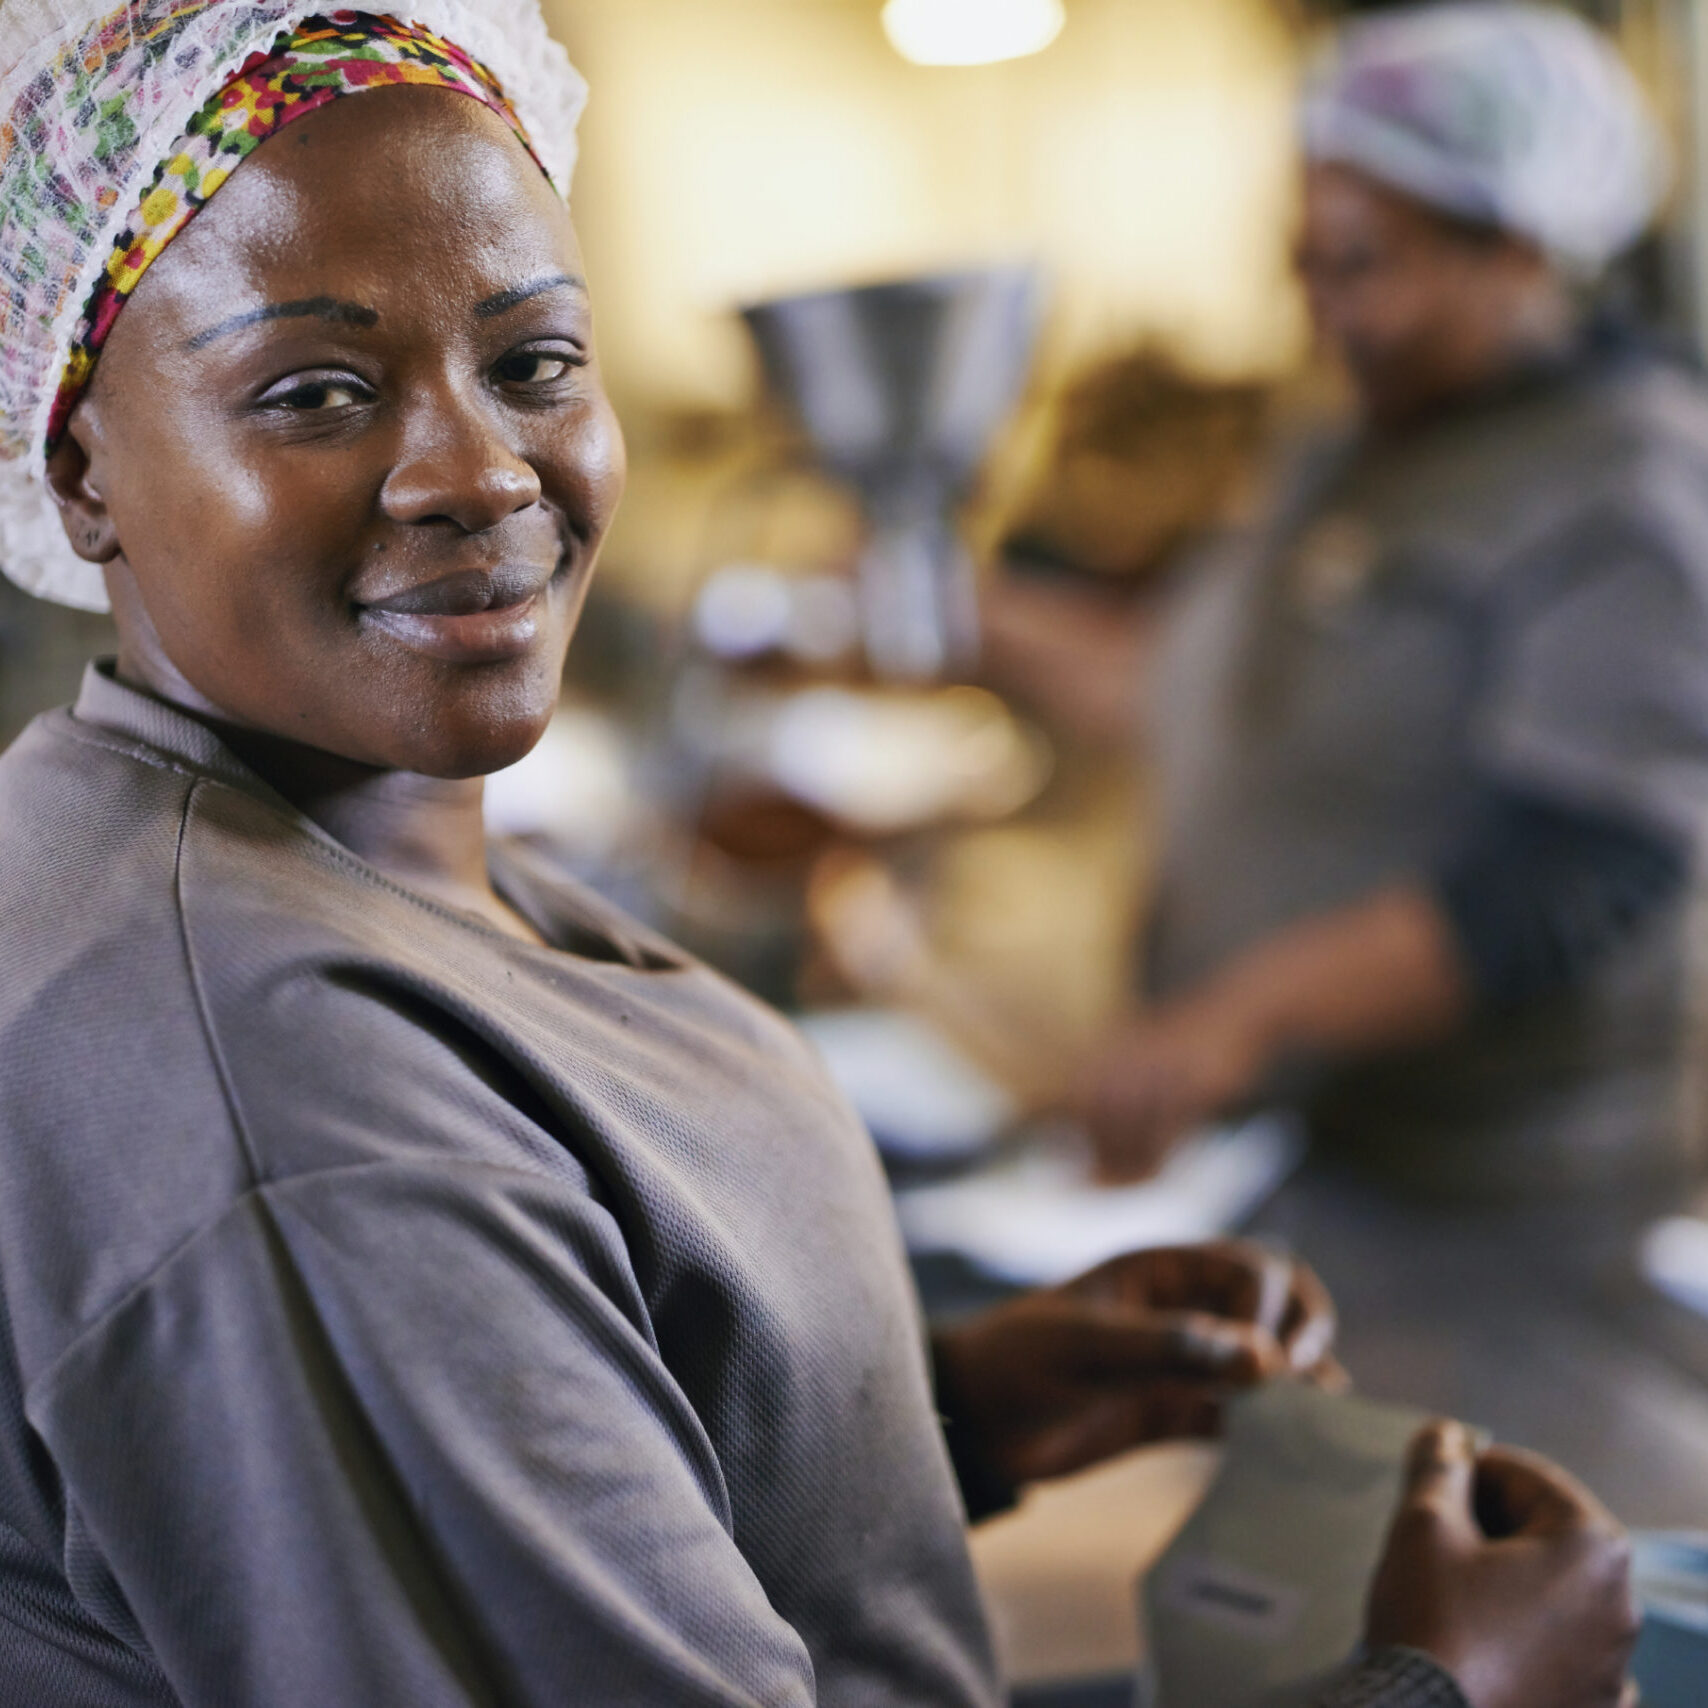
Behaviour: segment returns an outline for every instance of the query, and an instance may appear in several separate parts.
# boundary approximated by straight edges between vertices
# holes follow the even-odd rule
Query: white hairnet
[[[304,19],[341,11],[323,0],[0,0],[0,569],[26,590],[68,605],[97,610],[107,606],[101,573],[72,553],[44,482],[48,421],[73,337],[117,241],[156,172],[182,139],[191,120],[253,53],[264,52]],[[370,9],[450,40],[493,72],[556,187],[568,194],[586,86],[545,28],[536,0],[376,0]]]
[[[1639,88],[1611,42],[1587,23],[1558,7],[1512,0],[1462,0],[1385,12],[1344,26],[1307,84],[1302,115],[1304,150],[1311,160],[1343,163],[1434,208],[1531,239],[1567,271],[1592,276],[1637,238],[1655,215],[1668,183],[1665,150]]]

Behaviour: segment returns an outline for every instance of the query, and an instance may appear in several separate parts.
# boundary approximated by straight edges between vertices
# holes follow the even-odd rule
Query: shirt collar
[[[335,841],[241,761],[207,724],[156,696],[118,680],[114,659],[99,659],[88,665],[71,715],[75,721],[144,748],[175,765],[226,783],[279,809],[317,841]],[[585,894],[520,851],[495,846],[493,870],[500,892],[557,947],[605,960],[614,958],[639,968],[680,968],[685,962],[661,940],[633,932],[617,910]]]
[[[119,736],[160,753],[178,765],[201,772],[276,803],[281,798],[231,751],[211,727],[178,707],[117,679],[115,659],[98,659],[87,666],[72,714],[73,720]]]

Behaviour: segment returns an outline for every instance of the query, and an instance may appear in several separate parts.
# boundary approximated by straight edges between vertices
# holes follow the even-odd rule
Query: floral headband
[[[531,153],[531,145],[492,74],[457,47],[421,27],[362,12],[341,11],[304,20],[270,55],[257,54],[193,117],[179,146],[160,166],[112,248],[99,281],[73,335],[48,422],[46,447],[51,454],[92,375],[100,352],[120,312],[150,266],[258,145],[288,124],[341,97],[381,87],[407,84],[446,88],[476,98],[504,118]]]

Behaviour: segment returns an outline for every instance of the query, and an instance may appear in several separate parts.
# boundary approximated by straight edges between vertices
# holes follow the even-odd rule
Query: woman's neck
[[[498,895],[490,880],[483,809],[484,778],[446,779],[379,769],[239,724],[195,689],[160,652],[120,647],[117,676],[209,724],[238,757],[281,796],[353,854],[399,882],[483,919],[510,935],[532,943],[543,942],[540,934]]]
[[[236,754],[284,798],[355,855],[399,880],[438,892],[451,891],[477,895],[490,890],[487,868],[482,779],[446,780],[406,772],[376,770],[284,740],[222,723],[218,732]]]
[[[1514,297],[1499,314],[1447,320],[1441,335],[1409,370],[1398,370],[1387,387],[1367,391],[1364,401],[1367,422],[1379,433],[1401,433],[1449,417],[1510,392],[1539,377],[1563,371],[1582,346],[1584,333],[1577,308],[1562,286],[1549,279],[1545,286]]]

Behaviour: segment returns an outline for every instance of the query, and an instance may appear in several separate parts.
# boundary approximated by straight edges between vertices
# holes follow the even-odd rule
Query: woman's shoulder
[[[326,892],[329,862],[288,809],[247,788],[236,762],[211,765],[179,744],[151,743],[144,732],[102,724],[69,707],[40,716],[0,758],[0,958],[14,975],[0,999],[0,1009],[31,1006],[31,991],[46,981],[69,982],[92,1008],[157,1003],[166,991],[196,984],[190,913],[212,920],[234,911],[252,925],[258,911],[274,916],[284,936],[309,897]],[[115,957],[131,971],[123,980],[110,976]]]
[[[250,1185],[201,1017],[179,922],[175,879],[183,824],[198,778],[59,713],[38,719],[0,759],[0,1091],[0,1270],[24,1371],[38,1370],[164,1255],[222,1213]]]
[[[0,758],[0,957],[8,967],[7,996],[17,997],[20,976],[41,959],[66,967],[82,964],[102,940],[170,928],[181,826],[197,779],[193,772],[103,731],[80,724],[67,709],[40,716]]]
[[[1359,465],[1345,501],[1369,506],[1380,533],[1466,591],[1509,582],[1513,566],[1558,556],[1563,544],[1605,552],[1640,536],[1648,553],[1668,557],[1695,575],[1708,567],[1708,382],[1677,364],[1633,357],[1538,386],[1461,420],[1456,418],[1368,455]]]
[[[1708,375],[1685,362],[1648,356],[1608,365],[1573,389],[1558,417],[1562,439],[1587,461],[1612,456],[1628,465],[1658,456],[1688,460],[1699,468],[1708,467]]]
[[[1559,456],[1551,467],[1536,470],[1530,505],[1519,507],[1532,524],[1519,543],[1574,544],[1584,552],[1661,565],[1708,589],[1708,377],[1680,363],[1647,358],[1620,365],[1583,391],[1561,415]]]

